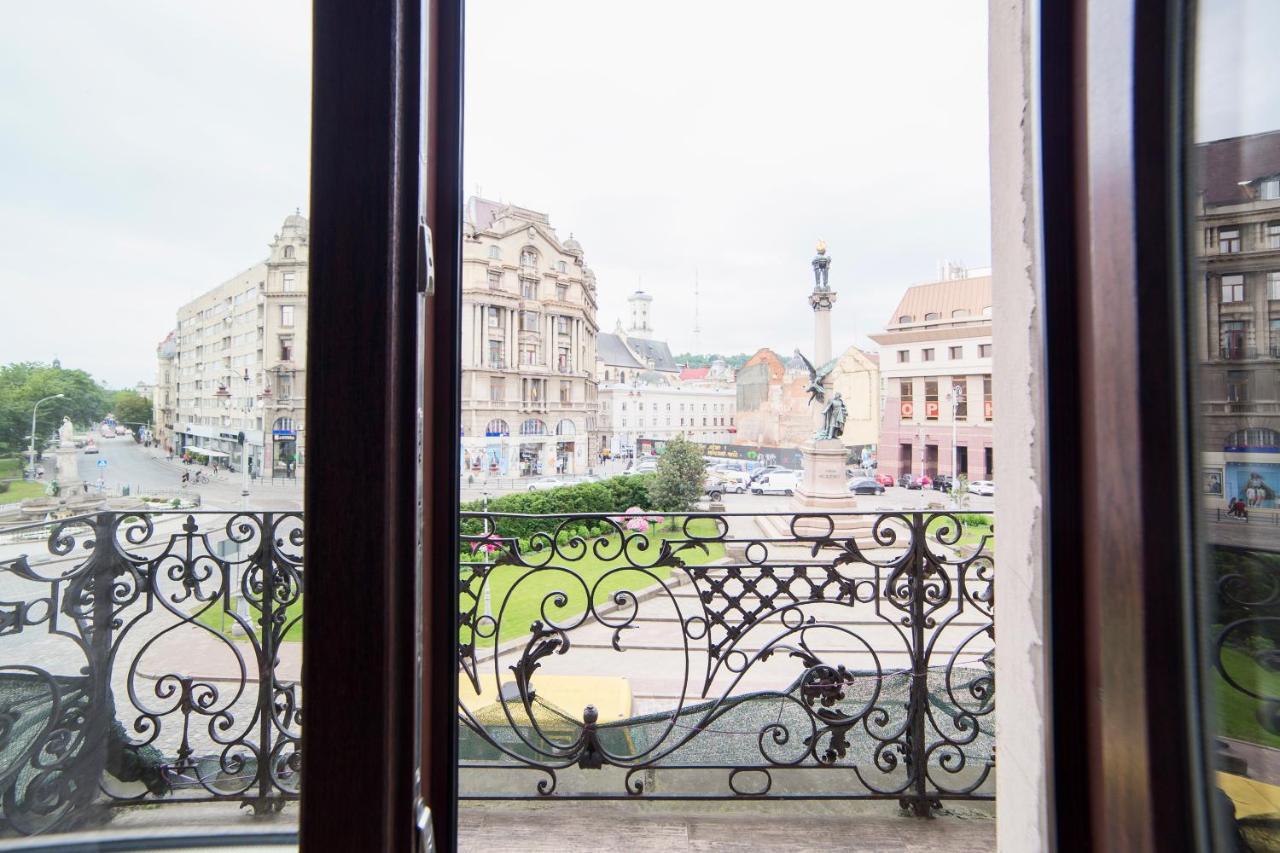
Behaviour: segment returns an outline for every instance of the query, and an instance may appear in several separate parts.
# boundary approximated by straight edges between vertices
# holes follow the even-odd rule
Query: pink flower
[[[636,505],[628,509],[624,516],[614,517],[613,520],[622,525],[627,529],[639,532],[646,532],[649,528],[651,523],[656,524],[663,520],[662,516],[646,516],[643,510]]]
[[[489,553],[492,553],[500,549],[501,539],[495,533],[491,533],[482,539],[473,542],[471,546],[473,554],[482,549]]]

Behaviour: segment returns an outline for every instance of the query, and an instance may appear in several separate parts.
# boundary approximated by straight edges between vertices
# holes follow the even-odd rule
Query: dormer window
[[[295,250],[292,245],[284,247],[283,257],[286,259],[293,259],[295,256]]]
[[[1275,200],[1280,199],[1280,176],[1274,176],[1261,180],[1259,190],[1259,197],[1264,200]]]
[[[557,268],[560,273],[567,273],[567,264],[563,259],[557,263]]]
[[[910,315],[903,315],[898,318],[898,323],[902,324],[909,323],[913,321],[913,317]]]
[[[929,312],[924,315],[924,321],[935,321],[941,318],[940,313],[936,312]]]

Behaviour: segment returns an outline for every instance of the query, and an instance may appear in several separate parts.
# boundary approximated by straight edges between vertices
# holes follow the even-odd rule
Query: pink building
[[[882,333],[871,337],[880,347],[880,367],[884,400],[881,416],[879,471],[896,477],[902,474],[965,474],[971,481],[994,477],[992,383],[991,276],[960,273],[964,276],[908,288]]]

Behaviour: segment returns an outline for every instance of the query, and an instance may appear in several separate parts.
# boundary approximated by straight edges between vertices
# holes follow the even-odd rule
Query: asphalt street
[[[77,450],[78,475],[92,486],[102,477],[107,492],[118,495],[126,484],[133,494],[152,492],[170,493],[199,492],[203,507],[211,509],[267,509],[302,510],[302,481],[250,481],[247,499],[242,494],[242,479],[239,473],[229,474],[225,472],[214,475],[209,484],[189,485],[184,489],[181,480],[183,472],[193,474],[201,468],[194,465],[188,466],[175,459],[171,461],[160,450],[145,447],[129,438],[96,439],[99,454],[88,454]],[[51,465],[53,453],[45,456]]]

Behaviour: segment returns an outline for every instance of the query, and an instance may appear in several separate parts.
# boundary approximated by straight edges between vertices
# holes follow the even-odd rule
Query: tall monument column
[[[817,255],[813,258],[812,263],[815,279],[814,289],[809,296],[809,303],[814,313],[815,364],[822,366],[832,359],[831,332],[831,313],[837,294],[830,289],[828,274],[831,260],[827,253],[825,241],[819,240],[817,247]]]

